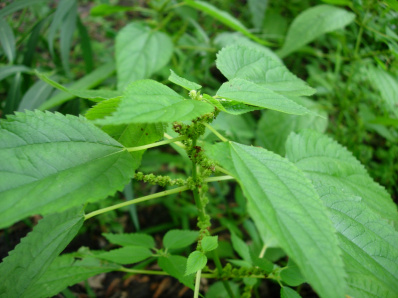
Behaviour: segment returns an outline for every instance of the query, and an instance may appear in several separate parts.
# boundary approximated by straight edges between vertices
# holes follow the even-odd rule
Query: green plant
[[[242,45],[229,45],[217,53],[216,65],[227,81],[216,87],[216,80],[207,78],[205,87],[178,75],[189,71],[173,69],[165,81],[165,67],[172,59],[176,39],[159,30],[167,25],[172,11],[181,7],[171,1],[151,1],[154,27],[142,22],[132,22],[117,34],[115,48],[116,66],[109,62],[99,72],[105,80],[116,67],[118,90],[86,90],[87,85],[63,86],[43,72],[34,72],[43,82],[63,92],[41,103],[40,109],[53,108],[75,97],[91,101],[82,108],[83,117],[36,110],[15,113],[0,121],[0,160],[7,161],[0,164],[0,227],[4,228],[31,215],[40,214],[44,217],[0,265],[0,276],[6,276],[0,287],[0,297],[42,297],[54,295],[71,285],[103,272],[119,271],[128,274],[154,274],[171,275],[194,291],[194,296],[199,297],[200,277],[219,280],[209,288],[207,296],[250,297],[264,278],[280,286],[281,297],[299,296],[300,286],[308,282],[321,297],[368,296],[395,297],[398,274],[397,209],[386,190],[372,179],[359,161],[346,149],[324,133],[327,126],[327,114],[320,105],[308,98],[316,91],[288,70],[275,53],[257,43],[271,44],[250,32],[235,18],[205,2],[185,1],[187,5],[202,11],[259,43],[235,35],[232,41]],[[181,212],[187,219],[163,235],[161,243],[148,233],[103,233],[106,240],[113,245],[111,250],[92,250],[84,247],[75,252],[60,255],[83,226],[104,215],[146,202],[155,202],[159,197],[171,213]],[[343,27],[353,21],[355,15],[340,8],[322,5],[311,9],[290,30],[279,57],[294,52],[323,34]],[[126,187],[132,181],[159,186],[164,190],[133,199]],[[298,29],[320,14],[330,18],[298,44],[295,40]],[[178,163],[180,171],[163,171],[147,162],[152,158],[161,159],[163,154],[168,164]],[[254,137],[253,120],[247,112],[266,110],[261,116],[256,134],[257,147],[248,145]],[[237,204],[220,215],[219,202],[232,195]],[[180,156],[172,156],[166,151],[149,154],[162,145],[170,145]],[[162,270],[147,270],[146,265],[156,262]],[[127,200],[121,202],[114,193],[123,190]],[[258,15],[252,20],[259,29],[263,20]],[[97,7],[96,13],[105,13],[110,6]],[[333,20],[336,16],[343,20],[337,27]],[[158,81],[146,79],[154,75],[160,76]],[[129,209],[133,221],[137,213]],[[190,60],[180,53],[181,61]],[[127,10],[116,6],[115,11]],[[228,229],[227,236],[219,233]]]

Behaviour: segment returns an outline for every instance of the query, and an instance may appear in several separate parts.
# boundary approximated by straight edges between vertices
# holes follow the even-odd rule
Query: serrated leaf
[[[186,286],[192,289],[194,289],[194,275],[190,275],[186,276],[185,273],[187,261],[187,258],[181,256],[177,256],[172,255],[165,257],[159,257],[158,262],[159,267],[166,272],[177,279]]]
[[[218,236],[206,236],[202,238],[201,245],[204,252],[208,252],[218,248]]]
[[[288,287],[281,287],[280,296],[282,298],[301,298],[301,297],[297,292],[292,289]]]
[[[126,234],[117,234],[103,233],[102,235],[111,243],[123,246],[139,246],[149,248],[154,248],[155,246],[155,242],[152,236],[145,234],[134,233]]]
[[[280,57],[284,57],[297,50],[303,46],[311,42],[323,34],[343,28],[355,20],[355,14],[344,9],[328,5],[318,5],[307,9],[298,15],[293,21],[289,28],[283,47],[278,53]]]
[[[398,293],[398,289],[396,286],[398,283],[398,232],[378,215],[369,208],[361,198],[351,194],[343,192],[332,186],[326,184],[316,189],[324,203],[328,208],[331,219],[335,226],[338,233],[339,244],[343,252],[343,258],[348,276],[349,289],[348,294],[353,297],[359,295],[363,297],[384,293],[381,297],[395,297]]]
[[[14,61],[16,55],[15,54],[15,37],[13,32],[11,28],[7,22],[3,19],[0,18],[0,43],[2,47],[4,52],[8,59],[10,64]]]
[[[286,154],[287,158],[303,171],[316,187],[324,185],[333,187],[339,190],[362,198],[367,205],[374,211],[378,213],[384,218],[398,223],[398,216],[397,207],[386,190],[374,181],[368,174],[365,169],[355,157],[345,148],[332,139],[318,132],[306,130],[298,134],[292,133],[289,137],[286,143]]]
[[[122,97],[120,103],[113,114],[102,119],[95,120],[94,123],[102,125],[114,125],[136,123],[147,123],[170,122],[176,121],[191,120],[209,112],[213,111],[213,107],[207,103],[195,100],[184,100],[184,98],[168,87],[162,84],[152,80],[141,80],[132,83],[126,88]]]
[[[187,265],[185,273],[185,275],[189,275],[197,272],[205,267],[207,263],[207,258],[204,253],[203,253],[199,251],[194,251],[188,256]]]
[[[164,33],[158,31],[152,30],[148,27],[140,23],[131,23],[123,28],[116,37],[115,52],[117,69],[118,85],[118,89],[123,90],[130,82],[138,80],[148,78],[154,73],[166,65],[170,59],[173,51],[173,45],[169,36]]]
[[[121,265],[105,264],[100,260],[90,257],[79,260],[75,260],[73,256],[69,255],[63,255],[56,258],[49,267],[47,271],[32,285],[26,290],[25,298],[33,297],[38,298],[51,297],[57,294],[66,288],[91,277],[101,273],[104,273],[118,270]]]
[[[28,111],[24,113],[17,113],[0,122],[0,158],[8,161],[0,165],[0,227],[5,227],[27,216],[39,213],[44,214],[60,211],[82,204],[103,199],[119,190],[123,189],[133,175],[135,169],[130,166],[133,162],[132,157],[120,144],[82,117],[68,116],[38,111],[32,112]]]
[[[65,212],[49,215],[40,220],[31,233],[29,233],[3,261],[0,265],[0,273],[2,280],[0,287],[0,297],[29,297],[26,290],[35,283],[43,274],[53,261],[63,250],[75,236],[83,224],[84,218],[82,208],[75,208]]]
[[[315,93],[315,90],[288,70],[281,61],[275,59],[270,55],[253,47],[238,45],[233,45],[222,49],[217,55],[216,66],[228,80],[239,78],[258,84],[280,94],[288,96],[309,96]]]
[[[186,79],[179,76],[172,70],[170,70],[171,73],[168,79],[170,81],[177,85],[178,85],[190,91],[191,90],[198,90],[202,88],[202,86],[194,82],[192,82]]]
[[[196,231],[184,230],[169,230],[165,235],[163,239],[163,244],[165,248],[170,249],[174,249],[183,248],[195,243],[199,235],[200,234]]]
[[[238,102],[269,109],[290,114],[303,115],[311,112],[308,109],[301,105],[300,105],[286,97],[265,87],[243,79],[235,78],[223,84],[217,92],[217,96],[230,100],[233,100]]]
[[[299,98],[290,98],[313,112],[313,114],[309,114],[302,116],[281,113],[274,111],[265,111],[258,122],[256,134],[256,145],[261,146],[282,156],[285,156],[285,143],[288,137],[291,132],[298,132],[303,129],[310,129],[322,132],[326,130],[328,122],[326,112],[321,109],[316,103],[306,98],[297,97]]]
[[[108,99],[116,98],[121,97],[122,93],[118,91],[108,90],[79,90],[71,89],[61,85],[48,77],[44,74],[39,72],[36,70],[35,72],[38,77],[43,81],[55,88],[73,95],[73,96],[88,99],[96,102]]]
[[[145,260],[153,255],[150,249],[140,246],[126,246],[118,249],[114,249],[110,251],[97,254],[94,256],[97,258],[113,262],[119,264],[124,264],[122,265],[136,263]]]
[[[231,233],[231,237],[232,245],[234,249],[239,255],[242,259],[250,264],[252,264],[252,260],[250,254],[249,248],[247,244],[234,233]]]
[[[327,212],[313,186],[300,170],[287,160],[264,149],[229,142],[217,144],[207,149],[208,154],[237,179],[241,186],[248,200],[258,212],[256,223],[266,226],[277,239],[282,249],[297,263],[306,279],[321,297],[341,297],[345,295],[346,284],[344,280],[345,275],[339,249],[333,227],[328,216]],[[326,281],[325,276],[329,276]]]

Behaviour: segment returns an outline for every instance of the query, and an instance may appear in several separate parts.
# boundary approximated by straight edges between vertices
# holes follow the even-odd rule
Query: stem
[[[203,181],[207,183],[208,182],[219,182],[219,181],[235,179],[234,177],[227,175],[229,176],[223,176],[209,177],[204,179]]]
[[[221,172],[230,176],[232,176],[232,174],[230,173],[225,169],[221,167],[217,166],[216,165],[215,169],[220,172]]]
[[[267,246],[265,243],[259,255],[259,258],[263,258],[265,254],[267,247]]]
[[[195,286],[194,294],[194,298],[198,298],[199,296],[200,279],[201,277],[201,270],[198,270],[196,275]]]
[[[185,136],[181,136],[179,137],[170,139],[158,142],[145,145],[141,146],[125,148],[128,152],[139,151],[167,144],[172,143],[183,140],[187,139],[187,137]]]
[[[153,199],[177,193],[188,190],[188,187],[184,186],[182,187],[175,188],[171,190],[167,190],[153,194],[136,199],[129,201],[128,201],[111,206],[94,211],[85,215],[85,220],[90,219],[90,218],[100,214],[104,213],[120,208],[134,204],[139,203]]]
[[[193,192],[195,203],[199,211],[199,216],[200,220],[204,220],[205,217],[203,212],[202,204],[200,199],[200,195],[197,186],[194,187]],[[192,178],[195,184],[196,184],[197,178],[197,168],[196,161],[195,163],[192,159]],[[192,139],[192,147],[195,147],[197,142],[197,139]]]
[[[203,121],[203,125],[213,132],[218,138],[224,142],[229,142],[227,141],[229,140],[224,137],[216,130],[210,125],[204,122]]]
[[[217,250],[214,250],[213,253],[213,259],[215,263],[216,267],[218,271],[219,276],[223,270],[221,262],[217,253]],[[231,298],[234,298],[234,296],[231,288],[229,283],[225,280],[222,280],[222,282],[228,294]]]
[[[180,142],[176,141],[178,142],[175,142],[174,144],[183,149],[187,148],[186,147],[185,145]],[[172,138],[173,140],[173,137],[166,133],[164,133],[164,137],[171,140]]]

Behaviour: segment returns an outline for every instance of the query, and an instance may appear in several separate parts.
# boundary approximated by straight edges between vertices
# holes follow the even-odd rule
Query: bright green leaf
[[[165,248],[170,249],[174,249],[183,248],[195,243],[199,235],[200,234],[196,231],[184,230],[169,230],[165,235],[163,239],[163,244]]]
[[[181,256],[177,256],[172,255],[165,257],[159,257],[158,262],[159,267],[166,272],[172,276],[176,278],[183,284],[188,287],[192,289],[194,289],[194,275],[190,275],[186,276],[185,273],[187,261],[187,258]]]
[[[203,94],[202,96],[204,100],[220,110],[221,111],[225,112],[232,115],[238,115],[260,109],[259,107],[251,106],[232,100],[218,99],[214,98],[207,94]]]
[[[102,3],[91,8],[90,13],[91,16],[96,16],[103,17],[120,12],[134,11],[137,8],[134,6],[123,6],[113,5]]]
[[[184,98],[168,87],[162,84],[152,80],[141,80],[132,83],[125,89],[124,94],[115,112],[110,116],[94,121],[94,123],[102,125],[114,125],[134,123],[148,123],[167,122],[191,120],[204,114],[213,111],[213,107],[209,104],[204,102],[193,100],[184,100]]]
[[[148,78],[154,73],[166,65],[170,59],[173,51],[173,45],[169,36],[164,33],[152,30],[148,27],[140,23],[131,23],[125,27],[117,34],[115,47],[118,83],[118,89],[123,90],[130,83],[137,80]]]
[[[309,96],[315,93],[315,90],[288,70],[281,61],[275,59],[269,54],[256,48],[240,45],[233,45],[222,49],[217,55],[217,59],[216,64],[218,68],[228,80],[239,78],[258,84],[268,89],[287,96]]]
[[[113,262],[119,264],[123,264],[121,265],[136,263],[145,260],[153,255],[150,249],[140,246],[126,246],[118,249],[114,249],[110,251],[97,254],[94,256],[97,258]]]
[[[43,274],[53,261],[63,250],[75,236],[83,224],[84,218],[81,206],[64,212],[45,216],[34,228],[32,232],[28,234],[4,260],[0,265],[0,273],[2,280],[0,287],[0,297],[29,297],[26,293],[27,289],[35,283]]]
[[[303,275],[319,295],[323,297],[344,297],[346,285],[344,278],[345,275],[336,236],[327,212],[313,186],[300,170],[287,160],[275,154],[260,148],[247,146],[231,142],[217,144],[207,149],[209,155],[232,174],[239,182],[249,202],[257,212],[256,224],[263,224],[276,237],[281,247],[298,265]]]
[[[111,243],[123,246],[140,246],[148,248],[154,248],[155,246],[155,242],[152,236],[145,234],[134,233],[126,234],[117,234],[103,233],[102,235]]]
[[[343,28],[355,20],[355,14],[344,9],[328,5],[320,5],[311,7],[304,11],[295,18],[289,28],[283,47],[278,53],[280,57],[284,57],[297,50],[303,46],[311,42],[323,34]]]
[[[119,190],[123,189],[133,175],[135,169],[131,167],[133,161],[130,155],[120,144],[82,117],[68,116],[38,111],[32,112],[28,111],[24,113],[17,113],[0,122],[0,158],[8,163],[0,163],[0,227],[5,227],[27,216],[39,213],[44,214],[65,210],[74,206],[103,199]]]
[[[236,78],[223,84],[217,92],[217,96],[221,97],[228,100],[233,100],[239,102],[273,110],[290,114],[303,115],[311,112],[308,109],[301,105],[300,105],[286,97],[275,92],[268,88],[240,78]]]
[[[280,296],[282,298],[301,298],[301,297],[297,292],[292,289],[288,287],[281,287]]]
[[[247,244],[234,233],[231,233],[231,237],[232,245],[235,251],[238,253],[241,258],[250,264],[252,264],[252,260],[250,254],[249,248]]]
[[[206,236],[202,238],[201,245],[204,252],[208,252],[213,250],[217,248],[218,246],[218,236]]]
[[[196,83],[190,81],[177,75],[173,70],[170,70],[171,73],[168,79],[175,84],[180,86],[190,91],[191,90],[198,90],[203,87],[202,86]]]
[[[391,221],[398,222],[398,215],[397,208],[390,196],[384,188],[378,184],[369,176],[364,167],[348,150],[327,136],[318,132],[310,131],[304,131],[299,134],[292,133],[289,137],[286,143],[286,154],[287,158],[303,171],[316,187],[321,185],[333,187],[337,189],[353,195],[361,197],[368,206],[374,211],[379,213],[382,217]]]
[[[16,55],[15,52],[15,37],[13,32],[11,28],[8,23],[4,20],[0,18],[0,43],[3,49],[3,50],[9,61],[11,64],[14,60]]]
[[[204,253],[203,253],[199,251],[193,251],[189,256],[187,261],[187,265],[185,273],[185,275],[189,275],[198,271],[202,269],[206,266],[207,260],[207,258]]]
[[[297,265],[290,259],[288,261],[287,268],[285,268],[280,272],[280,276],[283,282],[288,285],[291,286],[298,286],[301,284],[305,283],[306,281],[302,275]]]

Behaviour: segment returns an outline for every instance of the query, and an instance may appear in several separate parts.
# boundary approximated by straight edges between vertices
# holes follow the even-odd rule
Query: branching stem
[[[128,152],[139,151],[167,144],[172,143],[183,140],[187,139],[187,137],[185,136],[182,136],[178,137],[162,141],[145,145],[141,146],[125,148]]]

